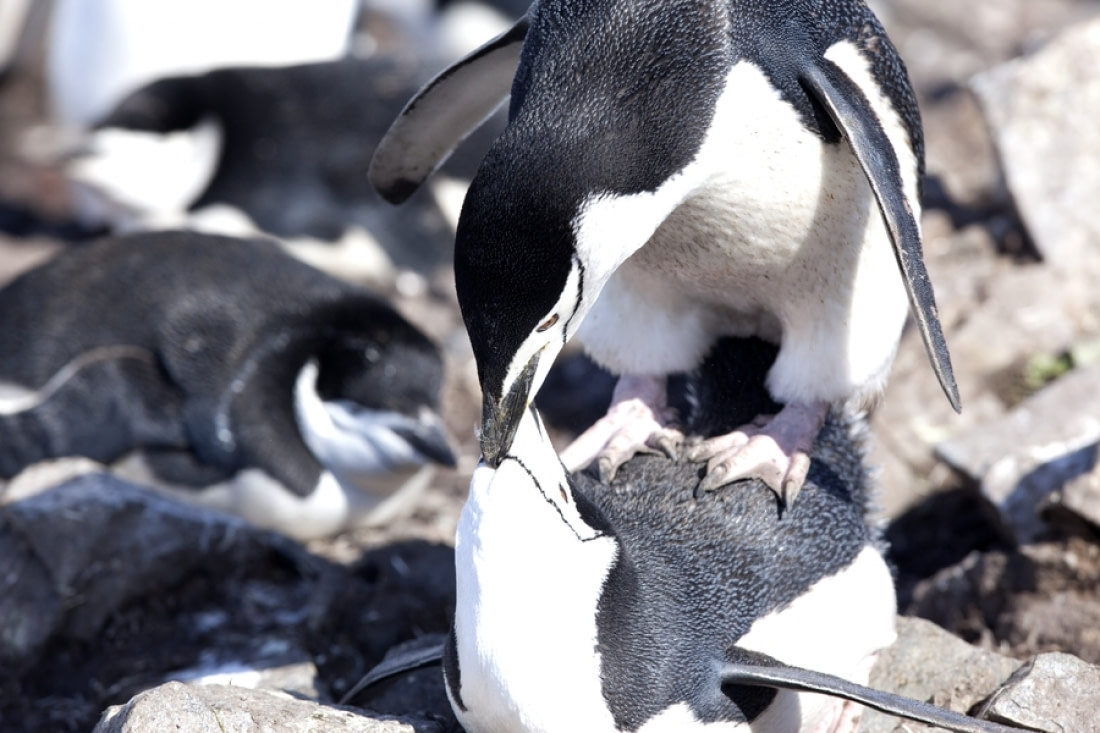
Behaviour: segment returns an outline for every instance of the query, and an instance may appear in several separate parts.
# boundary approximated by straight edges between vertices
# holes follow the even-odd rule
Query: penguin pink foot
[[[616,384],[611,405],[606,415],[590,427],[561,452],[561,460],[570,472],[578,471],[597,459],[601,478],[607,480],[613,478],[619,467],[639,453],[662,453],[673,459],[683,439],[682,433],[671,426],[675,418],[675,411],[667,406],[666,382],[665,377],[624,376]]]
[[[707,473],[699,487],[705,491],[711,491],[740,479],[757,477],[764,481],[789,508],[793,504],[805,480],[810,464],[809,452],[824,422],[829,406],[826,402],[799,403],[793,402],[786,405],[762,426],[748,425],[733,432],[706,440],[688,452],[689,459],[695,461],[708,460]]]

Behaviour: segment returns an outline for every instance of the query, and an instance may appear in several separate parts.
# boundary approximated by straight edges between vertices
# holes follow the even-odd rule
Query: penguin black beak
[[[458,464],[452,445],[453,441],[441,418],[434,412],[425,407],[416,421],[393,429],[398,434],[422,455],[435,463],[452,468]]]
[[[520,422],[530,403],[531,393],[541,354],[541,350],[532,357],[517,378],[503,395],[497,398],[486,390],[483,399],[483,414],[480,440],[482,453],[485,463],[492,468],[497,468],[512,446]]]

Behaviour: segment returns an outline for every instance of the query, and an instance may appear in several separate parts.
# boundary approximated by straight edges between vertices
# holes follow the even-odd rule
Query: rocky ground
[[[926,186],[925,249],[965,409],[956,416],[940,392],[916,332],[905,334],[888,391],[873,417],[874,449],[903,615],[931,620],[902,619],[900,642],[878,663],[872,683],[946,706],[1048,731],[1099,731],[1100,662],[1100,331],[1100,230],[1091,207],[1100,201],[1100,82],[1094,73],[1100,46],[1100,3],[1095,0],[881,0],[873,3],[906,59],[921,97],[931,178]],[[440,731],[454,728],[436,670],[424,670],[335,706],[352,685],[395,644],[446,631],[454,597],[450,542],[476,452],[472,429],[478,414],[474,373],[448,273],[436,273],[423,293],[396,295],[405,311],[446,347],[451,374],[444,408],[453,433],[464,438],[459,468],[438,474],[432,490],[413,515],[382,528],[364,529],[302,547],[286,539],[149,495],[98,474],[84,475],[49,493],[23,495],[17,485],[0,494],[0,732],[90,731],[108,707],[134,701],[107,714],[97,730],[166,730],[169,709],[182,730],[259,730]],[[0,237],[0,281],[61,249],[69,203],[57,169],[32,160],[26,136],[45,116],[34,74],[23,73],[0,87],[0,202],[34,210],[46,226],[4,209],[5,229],[26,235]],[[610,384],[573,357],[548,386],[556,401],[544,403],[565,438],[602,408]],[[928,730],[878,715],[866,716],[863,731]]]

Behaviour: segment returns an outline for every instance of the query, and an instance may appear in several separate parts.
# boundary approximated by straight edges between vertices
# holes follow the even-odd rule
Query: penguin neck
[[[571,222],[575,255],[585,268],[584,311],[590,309],[607,282],[624,263],[645,246],[670,215],[706,183],[707,173],[701,165],[691,162],[685,168],[672,174],[653,189],[633,192],[592,192],[582,200]]]
[[[344,452],[340,449],[346,441],[321,397],[317,387],[319,365],[316,359],[309,359],[301,367],[294,385],[294,406],[296,420],[303,440],[311,452],[323,465],[328,466],[334,462],[330,454]]]
[[[597,644],[597,608],[604,583],[619,553],[616,539],[587,521],[579,508],[560,461],[531,413],[524,417],[511,453],[495,470],[482,465],[474,473],[468,500],[461,515],[456,538],[457,599],[455,631],[461,676],[461,695],[466,708],[478,716],[468,730],[614,730],[614,724],[603,697]]]

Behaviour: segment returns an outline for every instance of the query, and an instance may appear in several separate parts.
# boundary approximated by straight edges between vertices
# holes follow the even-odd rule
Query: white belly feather
[[[885,226],[864,174],[847,144],[825,145],[803,126],[796,110],[780,98],[760,68],[744,61],[731,70],[709,134],[698,156],[682,175],[696,182],[691,193],[663,222],[648,242],[616,270],[577,333],[594,359],[616,373],[662,374],[694,368],[716,339],[725,335],[757,335],[781,344],[780,355],[769,376],[769,389],[778,400],[868,400],[882,390],[907,313],[907,298]]]

